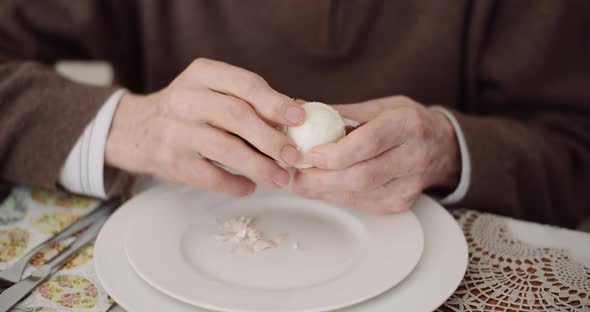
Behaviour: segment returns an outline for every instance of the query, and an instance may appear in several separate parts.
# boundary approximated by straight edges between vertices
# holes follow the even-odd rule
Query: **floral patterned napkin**
[[[43,241],[59,232],[82,216],[96,209],[100,202],[94,199],[66,194],[61,192],[50,192],[39,189],[33,189],[18,187],[13,189],[9,196],[0,200],[0,270],[8,267],[23,255]],[[99,283],[95,273],[92,259],[94,246],[92,242],[80,250],[53,276],[43,283],[11,311],[42,312],[67,311],[102,312],[107,311],[114,303]],[[46,247],[31,258],[24,276],[27,276],[38,267],[53,257],[64,248],[74,241],[74,236],[64,241]]]

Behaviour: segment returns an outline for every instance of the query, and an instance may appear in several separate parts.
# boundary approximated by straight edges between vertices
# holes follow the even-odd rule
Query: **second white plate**
[[[164,195],[143,204],[143,208],[128,236],[127,252],[131,265],[140,276],[153,287],[174,298],[199,307],[228,312],[273,311],[323,311],[337,309],[367,300],[393,287],[408,275],[419,261],[423,246],[423,234],[419,222],[411,211],[390,216],[376,216],[356,210],[296,197],[287,193],[266,193],[262,192],[245,199],[231,199],[222,195],[195,197],[193,193]],[[254,216],[256,227],[269,237],[275,237],[287,232],[287,239],[281,242],[277,248],[254,254],[239,253],[213,238],[219,231],[219,223],[240,216]]]

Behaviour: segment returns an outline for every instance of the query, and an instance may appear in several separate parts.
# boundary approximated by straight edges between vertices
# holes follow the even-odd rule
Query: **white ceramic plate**
[[[143,207],[142,213],[137,215],[127,239],[127,252],[129,260],[136,273],[156,289],[178,300],[201,307],[226,312],[269,312],[273,311],[312,312],[333,310],[359,303],[388,290],[408,275],[418,262],[423,248],[423,233],[419,222],[411,211],[393,215],[381,216],[298,197],[286,192],[258,191],[250,197],[237,199],[218,194],[211,194],[205,197],[195,192],[168,193],[153,200],[133,203]],[[214,240],[215,236],[223,233],[220,227],[224,222],[242,216],[253,217],[255,227],[271,240],[285,233],[289,235],[275,248],[262,251],[255,254],[236,251],[231,244]]]
[[[467,266],[467,247],[462,232],[447,211],[428,197],[422,197],[412,209],[422,226],[424,233],[424,251],[419,263],[409,276],[392,289],[372,299],[338,311],[357,312],[389,312],[393,309],[401,311],[432,311],[446,300],[453,292],[461,280]],[[208,312],[208,310],[192,306],[174,299],[151,287],[136,274],[127,260],[125,242],[130,224],[135,224],[137,215],[143,212],[144,206],[135,203],[155,201],[164,194],[176,194],[180,196],[185,193],[196,193],[195,189],[168,184],[150,190],[136,197],[122,207],[110,218],[101,231],[95,246],[95,265],[98,277],[102,285],[117,302],[130,312],[165,311],[190,312]],[[199,195],[209,199],[210,193],[201,192]]]

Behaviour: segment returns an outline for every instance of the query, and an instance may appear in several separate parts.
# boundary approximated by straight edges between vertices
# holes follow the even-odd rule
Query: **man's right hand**
[[[168,86],[160,91],[147,95],[128,94],[123,97],[115,113],[107,141],[105,156],[106,165],[137,173],[152,173],[177,181],[214,191],[219,191],[236,196],[244,196],[253,192],[256,186],[253,181],[243,176],[232,174],[212,164],[211,159],[241,172],[253,179],[273,187],[282,187],[288,185],[290,175],[274,161],[249,147],[239,136],[267,155],[287,166],[295,164],[301,156],[290,139],[276,128],[281,125],[299,125],[305,120],[305,112],[294,100],[274,90],[259,76],[249,71],[220,62],[206,59],[197,59]]]

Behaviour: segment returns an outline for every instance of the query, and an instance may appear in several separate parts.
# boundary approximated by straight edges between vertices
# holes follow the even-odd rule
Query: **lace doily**
[[[590,268],[575,261],[566,250],[553,248],[542,248],[528,244],[513,238],[505,219],[492,215],[465,210],[453,212],[464,232],[469,248],[469,264],[464,278],[457,290],[437,311],[500,311],[590,311]]]

